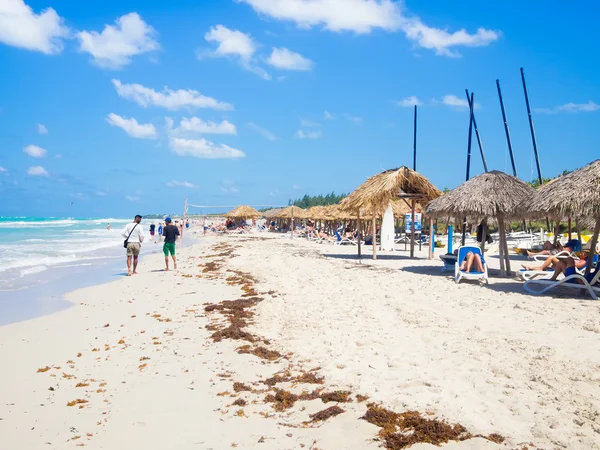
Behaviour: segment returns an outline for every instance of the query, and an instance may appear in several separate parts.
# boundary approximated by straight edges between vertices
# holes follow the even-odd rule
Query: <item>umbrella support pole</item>
[[[435,238],[434,227],[434,221],[431,217],[429,222],[430,230],[429,228],[430,233],[429,252],[429,260],[433,259],[434,253]]]
[[[501,277],[505,276],[506,270],[505,268],[504,249],[503,243],[504,237],[502,220],[498,218],[499,234],[499,253],[500,267]]]
[[[372,220],[372,235],[373,255],[373,260],[377,260],[376,241],[376,211],[374,206],[373,210],[372,215],[373,213]]]
[[[597,217],[592,238],[590,245],[590,253],[588,257],[588,261],[593,261],[594,255],[596,251],[596,247],[598,242],[598,238],[600,231],[600,217]],[[586,270],[586,274],[587,276],[590,272],[592,264],[587,264]]]
[[[510,276],[511,271],[510,266],[510,262],[507,245],[504,219],[500,217],[498,221],[499,223],[499,227],[500,237],[499,235],[500,242],[500,246],[502,249],[504,264],[502,264],[505,269],[505,273],[501,274],[504,276]],[[502,263],[502,257],[501,260]]]
[[[410,254],[410,258],[414,258],[414,253],[415,241],[414,243],[415,235],[415,201],[414,198],[411,202],[411,233]]]
[[[357,220],[357,231],[358,249],[358,258],[360,261],[361,257],[361,227],[360,210],[358,210],[357,215],[358,219]]]

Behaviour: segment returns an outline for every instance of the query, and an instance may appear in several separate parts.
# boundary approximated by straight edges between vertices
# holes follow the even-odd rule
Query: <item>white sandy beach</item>
[[[456,283],[439,273],[440,261],[408,260],[405,251],[360,263],[353,256],[357,249],[263,235],[209,237],[201,244],[181,251],[179,272],[161,273],[162,257],[154,254],[141,260],[140,275],[70,293],[73,308],[52,315],[0,327],[0,357],[5,366],[0,375],[0,449],[60,449],[81,446],[93,449],[211,449],[241,448],[284,449],[345,449],[380,448],[379,427],[360,419],[367,410],[367,403],[374,402],[399,413],[409,410],[464,426],[472,435],[500,434],[506,440],[500,445],[480,437],[444,445],[450,449],[540,448],[600,449],[600,303],[585,299],[527,296],[518,281],[493,278],[489,286]],[[249,342],[225,339],[214,343],[210,336],[226,318],[217,311],[205,312],[206,305],[237,299],[250,289],[263,299],[254,308],[247,331],[270,342],[254,343],[287,356],[270,361],[235,351]],[[279,412],[265,399],[276,387],[298,393],[323,387],[323,392],[350,391],[352,402],[338,404],[345,412],[321,422],[305,424],[313,414],[337,403],[317,399],[298,402]],[[324,379],[323,385],[290,380],[270,386],[262,382],[277,373],[290,378],[312,373]],[[241,287],[224,279],[233,275],[226,270],[244,271],[257,281]],[[234,246],[234,256],[214,256]],[[413,449],[436,448],[428,444],[416,444]],[[368,396],[370,400],[358,402],[355,394]],[[222,260],[207,271],[206,262]]]

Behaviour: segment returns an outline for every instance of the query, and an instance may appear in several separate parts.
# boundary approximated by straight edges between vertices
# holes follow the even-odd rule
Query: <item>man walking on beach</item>
[[[139,225],[142,219],[142,215],[136,215],[134,221],[126,226],[122,233],[122,235],[125,239],[124,243],[127,250],[127,258],[128,276],[130,276],[137,273],[138,258],[140,253],[141,245],[144,239],[143,227]],[[132,269],[132,259],[133,261],[133,272]]]
[[[165,226],[163,230],[164,242],[163,246],[163,250],[165,257],[166,271],[169,271],[169,254],[172,257],[175,271],[177,269],[176,254],[176,242],[177,238],[180,234],[179,227],[174,225],[172,225],[170,216],[165,219]]]

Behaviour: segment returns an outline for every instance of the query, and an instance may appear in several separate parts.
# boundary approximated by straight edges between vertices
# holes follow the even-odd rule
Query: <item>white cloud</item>
[[[55,157],[55,159],[62,159],[63,155],[62,157],[62,154],[56,154]]]
[[[225,193],[227,193],[234,194],[239,193],[239,189],[235,187],[221,187],[221,191]]]
[[[441,103],[445,105],[449,106],[457,110],[469,110],[469,104],[466,99],[462,99],[454,95],[445,95],[441,101],[435,100],[432,102],[437,103]],[[480,105],[475,102],[474,109],[479,109]]]
[[[125,199],[131,202],[136,202],[140,200],[140,198],[136,196],[131,196],[127,195],[126,194]]]
[[[47,171],[41,166],[32,166],[28,168],[27,172],[29,175],[36,176],[45,176],[47,177],[49,175]]]
[[[72,198],[79,200],[87,200],[88,198],[85,194],[81,193],[71,193],[68,195]]]
[[[23,150],[25,153],[32,157],[37,158],[42,158],[46,156],[47,152],[47,150],[38,146],[34,145],[27,145]]]
[[[91,55],[94,63],[101,67],[114,69],[118,69],[130,63],[132,57],[141,54],[159,49],[159,44],[152,37],[154,29],[143,21],[137,13],[129,13],[116,19],[116,25],[106,25],[102,32],[92,31],[83,31],[76,33],[80,43],[80,50]]]
[[[111,126],[115,126],[121,128],[131,137],[142,139],[156,139],[158,136],[157,130],[153,124],[139,124],[135,118],[128,119],[113,113],[109,113],[106,120]]]
[[[48,134],[48,131],[46,127],[42,124],[37,124],[38,133],[41,134]]]
[[[301,186],[294,184],[293,186],[292,184],[292,189],[296,190],[300,190],[301,188]]]
[[[563,112],[571,113],[582,112],[592,112],[600,110],[600,105],[599,105],[592,101],[588,101],[588,103],[579,104],[573,103],[569,103],[559,106],[552,108],[536,108],[535,111],[539,113],[552,114]]]
[[[358,33],[368,33],[374,28],[380,28],[390,31],[398,29],[401,17],[399,7],[390,0],[314,0],[237,0],[250,5],[257,12],[277,19],[295,22],[300,28],[309,28],[313,26],[322,26],[326,29],[337,32],[344,31],[352,31]]]
[[[192,189],[199,187],[188,181],[179,181],[173,180],[171,181],[166,183],[166,186],[171,187],[182,187]]]
[[[170,137],[169,142],[171,150],[175,153],[181,156],[191,156],[206,159],[235,159],[242,158],[246,156],[242,151],[223,144],[216,144],[203,138],[198,140],[185,139]]]
[[[286,48],[273,48],[271,54],[267,60],[268,64],[276,68],[280,69],[298,71],[311,71],[315,63],[313,61],[301,55]]]
[[[206,41],[216,43],[218,47],[213,51],[199,51],[198,56],[201,60],[204,56],[219,57],[228,57],[236,60],[246,69],[262,77],[263,79],[270,80],[271,76],[261,67],[257,65],[254,56],[258,48],[258,45],[249,34],[244,33],[238,30],[232,30],[223,25],[219,24],[211,28],[204,36]]]
[[[146,87],[139,84],[122,84],[118,79],[113,79],[112,82],[116,89],[119,96],[126,99],[131,100],[143,107],[154,106],[163,107],[172,110],[178,110],[184,108],[211,108],[217,110],[233,110],[233,105],[205,96],[194,90],[183,90],[181,89],[174,91],[165,86],[162,92],[158,92],[151,88]]]
[[[363,118],[355,116],[353,116],[349,114],[344,114],[344,117],[348,120],[354,123],[359,124],[357,123],[362,123],[363,119]]]
[[[310,131],[298,130],[296,133],[296,137],[300,139],[317,139],[321,137],[321,131]]]
[[[8,174],[8,170],[1,166],[0,167],[0,174]]]
[[[324,118],[327,120],[335,120],[335,115],[327,111],[325,111],[324,114]]]
[[[413,41],[420,47],[434,50],[437,55],[453,57],[461,57],[460,53],[451,48],[462,46],[473,47],[486,46],[499,39],[501,33],[496,31],[479,28],[476,33],[470,34],[464,29],[451,33],[446,30],[430,27],[422,23],[419,17],[408,19],[403,22],[402,29],[408,38]]]
[[[314,26],[321,26],[327,30],[335,32],[350,31],[359,34],[369,33],[374,29],[382,29],[388,31],[402,31],[408,39],[414,41],[419,47],[435,50],[436,54],[440,55],[456,57],[461,55],[451,48],[462,46],[472,47],[489,45],[500,37],[500,32],[479,28],[476,33],[470,34],[464,29],[451,33],[444,29],[433,28],[424,24],[419,17],[408,17],[401,7],[402,3],[390,0],[236,0],[250,5],[256,12],[276,19],[295,22],[300,28],[310,28]]]
[[[215,134],[224,134],[235,135],[237,132],[236,126],[227,120],[223,120],[222,122],[218,123],[211,121],[206,122],[196,117],[188,118],[184,117],[181,120],[178,128],[173,128],[174,122],[171,118],[166,118],[168,128],[170,132],[175,134],[188,133]]]
[[[300,123],[302,127],[309,128],[318,128],[322,126],[320,123],[309,120],[308,119],[300,118]]]
[[[267,130],[254,123],[251,122],[247,124],[248,128],[249,128],[256,132],[260,134],[267,139],[271,141],[273,141],[277,140],[277,138],[274,134]]]
[[[421,106],[422,104],[418,97],[414,96],[411,96],[407,97],[402,100],[396,102],[397,106],[408,107]]]
[[[63,49],[63,39],[69,36],[69,30],[63,23],[63,19],[51,8],[47,8],[39,14],[35,14],[31,7],[22,0],[0,0],[0,41],[8,45],[49,54],[59,54]]]

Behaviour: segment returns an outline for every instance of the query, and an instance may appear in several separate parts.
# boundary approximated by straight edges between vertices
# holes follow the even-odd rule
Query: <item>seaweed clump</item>
[[[446,443],[451,440],[462,441],[473,437],[461,424],[450,424],[442,420],[424,418],[419,412],[409,411],[402,413],[396,413],[371,403],[362,419],[382,428],[379,434],[387,449],[397,450],[406,448],[418,443],[426,443],[437,445]]]
[[[246,345],[241,347],[236,351],[240,354],[252,354],[258,357],[269,361],[273,361],[278,359],[282,357],[280,353],[274,350],[270,350],[263,346],[253,347],[249,345]]]
[[[320,397],[323,403],[334,402],[339,402],[343,403],[352,401],[350,397],[351,393],[348,391],[337,391],[331,392],[323,393]]]
[[[331,417],[334,417],[340,414],[346,412],[343,409],[336,405],[335,405],[318,412],[314,414],[310,415],[311,421],[309,422],[315,422],[324,421]]]
[[[292,393],[281,389],[275,389],[275,393],[267,395],[264,400],[267,403],[274,403],[273,409],[280,412],[290,408],[300,399],[298,395]]]

